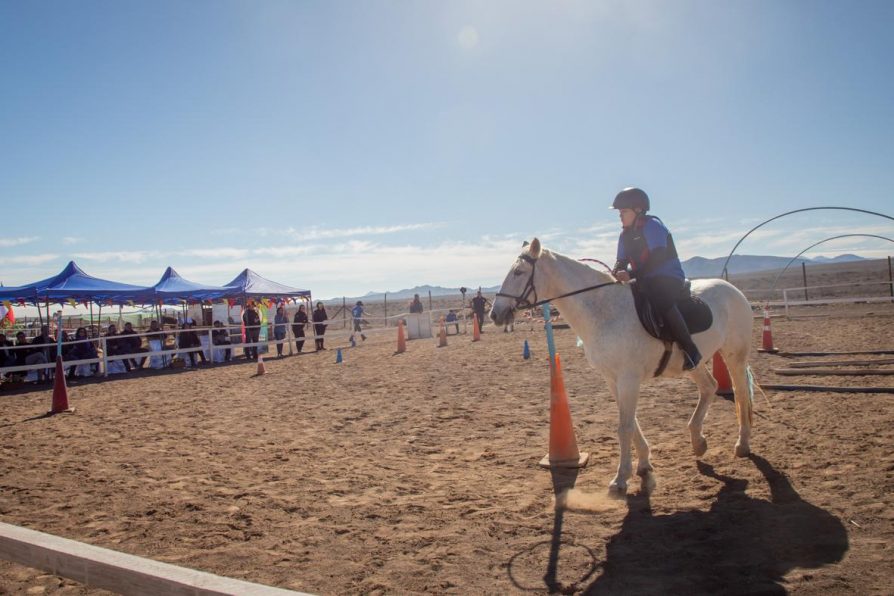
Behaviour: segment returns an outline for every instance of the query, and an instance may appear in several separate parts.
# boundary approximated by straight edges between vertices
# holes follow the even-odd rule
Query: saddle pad
[[[647,297],[639,291],[635,284],[631,284],[636,310],[641,323],[646,331],[655,338],[665,341],[674,341],[675,339],[664,325],[663,318],[656,312]],[[677,305],[692,335],[707,330],[713,324],[713,316],[709,306],[698,297],[690,296],[677,301]]]

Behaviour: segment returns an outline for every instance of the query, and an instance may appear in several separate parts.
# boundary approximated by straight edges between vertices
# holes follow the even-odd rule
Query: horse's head
[[[531,307],[537,300],[536,291],[534,287],[534,276],[536,269],[536,264],[542,253],[542,248],[539,239],[535,238],[529,244],[525,243],[524,249],[512,266],[495,298],[489,317],[498,325],[505,325],[513,320],[515,311],[520,308]]]

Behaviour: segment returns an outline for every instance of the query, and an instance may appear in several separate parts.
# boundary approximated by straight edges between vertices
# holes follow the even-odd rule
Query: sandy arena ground
[[[692,455],[686,424],[696,402],[696,387],[686,380],[660,380],[643,388],[638,418],[652,449],[659,486],[651,496],[640,494],[637,480],[627,500],[611,501],[604,496],[618,459],[616,407],[603,382],[587,365],[571,331],[556,331],[580,449],[591,453],[591,464],[575,477],[555,477],[536,466],[549,444],[549,393],[544,332],[521,326],[509,335],[486,326],[483,341],[473,344],[468,336],[450,336],[446,349],[429,340],[412,341],[406,354],[394,355],[393,331],[373,335],[336,365],[334,350],[268,361],[266,377],[248,363],[181,372],[122,376],[103,382],[77,382],[69,389],[75,415],[40,418],[51,402],[50,389],[0,394],[0,520],[97,545],[228,576],[319,594],[380,593],[503,594],[554,590],[598,594],[712,593],[887,594],[894,592],[894,406],[893,394],[769,393],[770,402],[757,395],[752,459],[733,458],[737,422],[732,402],[718,398],[705,421],[709,450],[700,461]],[[894,306],[864,305],[808,311],[825,316],[772,320],[776,345],[790,351],[894,349]],[[94,594],[100,591],[6,562],[0,563],[1,594]],[[752,361],[759,382],[894,386],[890,377],[777,377],[770,371],[788,360],[756,353]],[[567,511],[554,508],[554,482],[577,483]],[[528,339],[535,358],[521,359],[523,340]],[[760,319],[755,319],[754,346],[760,345]]]

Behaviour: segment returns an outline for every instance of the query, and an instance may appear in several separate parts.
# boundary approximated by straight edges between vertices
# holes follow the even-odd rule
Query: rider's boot
[[[686,323],[677,306],[675,304],[663,313],[665,323],[668,327],[674,337],[683,349],[684,355],[684,359],[683,370],[692,370],[698,365],[702,358],[701,354],[692,339]]]

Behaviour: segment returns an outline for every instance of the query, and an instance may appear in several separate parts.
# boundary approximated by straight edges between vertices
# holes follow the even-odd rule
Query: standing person
[[[420,294],[415,294],[413,300],[410,304],[409,308],[409,312],[414,314],[423,313],[424,307],[419,295]]]
[[[7,347],[13,345],[11,341],[7,341],[6,335],[0,332],[0,367],[13,366],[15,358],[11,356]]]
[[[296,339],[296,344],[297,352],[301,354],[305,340],[305,330],[308,320],[305,305],[301,304],[293,319],[292,331]]]
[[[274,319],[274,325],[273,330],[276,343],[277,355],[281,359],[283,356],[283,341],[286,336],[286,327],[288,323],[288,319],[285,313],[284,307],[281,305],[277,307]]]
[[[361,339],[365,342],[366,336],[362,333],[362,329],[361,325],[364,312],[364,307],[363,302],[358,300],[352,310],[352,316],[353,330],[351,336],[353,339],[354,333],[360,333]]]
[[[483,328],[486,310],[490,303],[482,294],[480,287],[475,296],[471,301],[471,303],[474,314],[478,321],[479,327],[479,332],[483,332]]]
[[[702,357],[690,334],[686,323],[677,306],[677,301],[688,298],[688,292],[685,287],[685,275],[678,257],[671,234],[659,218],[646,214],[650,207],[649,196],[639,188],[630,187],[624,189],[616,195],[611,208],[618,210],[622,225],[622,231],[619,238],[616,263],[612,271],[619,281],[626,282],[635,279],[639,290],[646,295],[684,352],[683,370],[691,370],[698,365]]]
[[[328,320],[328,316],[322,302],[318,302],[315,309],[312,314],[312,319],[314,323],[315,344],[317,350],[325,350],[323,337],[326,331],[326,321]]]
[[[243,321],[246,328],[246,343],[251,344],[255,344],[259,342],[261,320],[253,302],[249,302],[246,306],[243,315]],[[246,359],[258,360],[258,345],[244,348]]]

